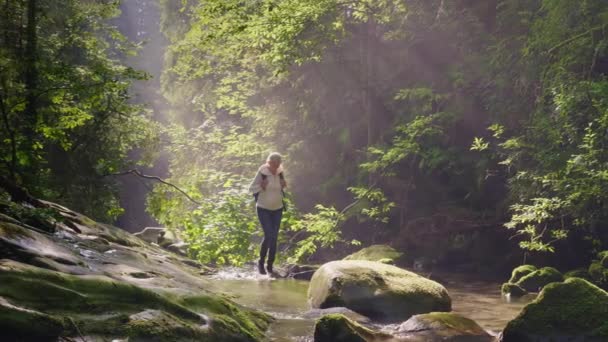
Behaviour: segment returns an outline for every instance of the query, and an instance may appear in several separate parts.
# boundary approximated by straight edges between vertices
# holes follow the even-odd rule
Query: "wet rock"
[[[287,271],[285,277],[288,278],[292,278],[302,280],[310,280],[315,272],[320,266],[318,265],[287,265]]]
[[[544,287],[535,300],[526,306],[516,318],[509,322],[501,334],[500,341],[504,342],[551,341],[608,341],[608,293],[587,281],[579,278],[571,278],[563,282],[552,283]]]
[[[416,340],[429,341],[462,342],[489,342],[494,341],[494,337],[487,332],[474,321],[470,319],[454,313],[438,312],[416,315],[400,325],[397,331],[397,336],[409,337]]]
[[[389,264],[394,264],[403,257],[403,253],[397,251],[393,248],[387,245],[373,245],[362,249],[357,252],[347,256],[342,260],[360,260],[375,261],[384,263]]]
[[[334,314],[339,314],[343,315],[349,319],[355,321],[359,323],[368,323],[372,321],[367,317],[357,313],[347,308],[343,307],[332,307],[334,308],[320,309],[312,309],[305,313],[304,313],[303,317],[307,319],[316,319],[321,317],[325,315]]]
[[[187,251],[189,247],[189,244],[185,242],[182,241],[168,245],[165,249],[174,253],[184,256],[188,256]]]
[[[82,334],[104,336],[108,338],[119,337],[131,337],[137,340],[151,338],[170,341],[189,341],[194,340],[217,341],[233,340],[254,341],[261,340],[270,318],[265,315],[241,308],[225,299],[209,294],[202,300],[195,302],[188,299],[174,301],[175,294],[170,296],[127,283],[118,281],[102,276],[74,276],[63,273],[46,270],[9,260],[1,260],[0,265],[0,297],[6,298],[14,308],[6,305],[0,306],[0,312],[9,315],[3,334],[18,335],[23,333],[23,325],[19,325],[20,320],[25,321],[38,318],[48,325],[44,329],[46,335],[61,336],[73,336],[77,333],[64,323],[73,319]],[[228,316],[225,307],[230,307]]]
[[[78,265],[82,262],[76,257],[66,248],[59,245],[52,240],[51,236],[37,232],[16,224],[5,222],[0,222],[0,258],[10,258],[27,262],[38,257],[42,257],[53,260],[59,263],[67,265]]]
[[[320,267],[314,274],[311,280],[308,291],[308,300],[313,308],[346,307],[361,314],[376,320],[393,322],[402,321],[416,314],[426,313],[436,311],[451,311],[451,300],[446,289],[440,284],[410,272],[391,265],[367,261],[343,260],[330,262]]]
[[[527,294],[528,292],[517,284],[509,283],[504,283],[501,288],[501,293],[505,296],[513,298],[516,298],[521,297]]]
[[[66,328],[65,322],[56,318],[37,311],[28,309],[11,304],[7,299],[0,297],[0,329],[4,341],[56,341],[60,335]]]
[[[345,316],[340,314],[330,314],[322,317],[316,322],[314,332],[314,342],[366,342],[390,338],[392,336],[385,334],[376,332],[361,325],[349,319]]]
[[[46,233],[35,227],[30,227],[0,211],[0,239],[0,262],[0,297],[4,299],[0,306],[0,340],[31,340],[35,341],[76,339],[81,335],[92,341],[120,339],[124,340],[209,341],[261,341],[271,319],[268,315],[242,307],[208,291],[210,280],[199,276],[201,265],[193,261],[186,265],[187,259],[144,242],[119,228],[93,221],[85,216],[46,201],[47,206],[57,209],[66,222],[58,225],[55,234]],[[191,306],[191,301],[181,301],[194,295],[204,299]],[[146,335],[151,330],[163,338]],[[28,327],[39,323],[40,331]]]

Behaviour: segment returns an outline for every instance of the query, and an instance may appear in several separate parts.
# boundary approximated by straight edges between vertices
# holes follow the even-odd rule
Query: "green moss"
[[[403,256],[403,253],[397,251],[393,248],[389,246],[385,245],[373,245],[362,249],[344,258],[343,260],[360,260],[375,261],[382,262],[388,264],[393,264],[399,259]]]
[[[381,333],[375,332],[349,319],[345,316],[341,314],[329,314],[318,319],[315,325],[314,336],[314,342],[365,342],[389,337],[389,336]]]
[[[526,306],[516,318],[508,323],[503,332],[503,342],[528,340],[534,336],[566,336],[604,340],[608,340],[608,293],[583,279],[577,278],[571,278],[562,283],[553,283],[546,286],[540,293],[536,300]]]
[[[445,312],[432,312],[432,313],[417,315],[412,318],[420,322],[423,322],[430,327],[435,327],[439,326],[439,329],[450,329],[452,335],[485,335],[487,334],[483,328],[478,325],[475,321],[457,314]]]
[[[597,261],[592,263],[589,267],[588,272],[593,282],[597,285],[603,288],[608,288],[608,268],[603,267],[602,263]]]
[[[3,339],[10,340],[18,340],[55,341],[66,328],[63,320],[45,314],[37,311],[27,309],[12,305],[0,297],[0,329]]]
[[[239,330],[248,332],[246,333],[260,340],[263,336],[261,333],[267,329],[269,324],[274,318],[264,313],[243,308],[234,303],[228,299],[217,296],[205,295],[193,296],[183,297],[179,299],[179,303],[197,312],[212,316],[222,315],[233,318]]]
[[[407,319],[413,315],[435,311],[449,311],[451,307],[451,300],[445,288],[438,283],[391,265],[367,261],[350,260],[329,262],[316,271],[311,280],[308,291],[309,302],[313,308],[325,308],[343,306],[368,317],[386,321],[395,321]]]
[[[530,265],[523,265],[516,267],[512,272],[511,277],[508,282],[513,284],[518,282],[521,278],[537,270],[536,266]]]
[[[5,237],[11,239],[22,237],[30,238],[32,236],[27,229],[20,226],[16,224],[3,221],[0,221],[0,238]]]
[[[522,277],[516,284],[521,287],[527,291],[532,292],[537,292],[545,286],[550,283],[563,281],[563,276],[557,269],[550,267],[544,267],[528,274]]]
[[[512,297],[519,297],[524,296],[528,292],[517,284],[508,283],[504,283],[501,288],[501,292],[504,296],[508,295]]]
[[[168,300],[153,292],[127,283],[120,282],[104,277],[83,276],[81,277],[64,274],[14,262],[6,261],[0,264],[0,295],[38,310],[78,311],[96,313],[116,311],[131,312],[138,312],[144,302],[147,308],[161,309],[180,316],[198,319],[196,314],[185,308]],[[44,293],[44,301],[40,300],[40,293]]]
[[[608,253],[605,253],[605,254],[601,259],[600,261],[602,265],[604,268],[608,268]]]
[[[7,260],[0,262],[0,295],[12,303],[57,317],[58,321],[66,321],[69,317],[74,318],[74,323],[62,327],[64,336],[74,336],[81,332],[85,334],[91,333],[102,336],[131,337],[137,339],[167,341],[203,340],[210,341],[257,341],[263,339],[263,332],[267,327],[270,319],[267,315],[244,309],[226,299],[211,295],[183,298],[181,302],[176,302],[169,296],[163,295],[129,284],[112,280],[104,277],[75,276],[42,269]],[[72,326],[78,326],[78,331]]]

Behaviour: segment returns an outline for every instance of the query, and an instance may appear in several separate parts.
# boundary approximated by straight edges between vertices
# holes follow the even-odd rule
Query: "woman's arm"
[[[249,187],[249,192],[252,194],[256,194],[263,190],[262,183],[262,176],[261,172],[258,171],[255,176]]]

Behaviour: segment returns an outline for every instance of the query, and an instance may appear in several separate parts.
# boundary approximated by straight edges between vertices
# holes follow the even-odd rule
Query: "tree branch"
[[[133,169],[128,171],[117,173],[103,175],[106,176],[119,176],[131,174],[146,179],[150,179],[155,180],[161,183],[171,187],[175,189],[186,197],[187,199],[196,204],[201,205],[202,203],[197,201],[187,194],[185,191],[173,184],[168,182],[157,176],[146,175],[137,170],[138,169]]]
[[[546,51],[550,54],[551,54],[556,50],[570,43],[587,35],[596,31],[604,29],[607,25],[603,24],[596,27],[590,29],[580,34],[574,36],[556,45],[548,50]]]

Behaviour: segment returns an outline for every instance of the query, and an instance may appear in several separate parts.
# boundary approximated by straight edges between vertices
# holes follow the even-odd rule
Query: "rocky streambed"
[[[334,261],[318,268],[310,266],[296,268],[296,274],[313,274],[311,283],[301,280],[272,278],[255,274],[253,268],[213,271],[191,260],[168,251],[112,226],[99,223],[54,203],[37,201],[35,206],[0,201],[0,325],[3,341],[104,341],[113,340],[144,341],[438,341],[575,341],[605,341],[608,336],[608,294],[585,280],[574,278],[547,284],[537,297],[535,293],[511,303],[501,297],[499,285],[449,275],[439,275],[438,282],[390,265],[401,256],[397,253],[387,254],[374,247],[342,261]]]

